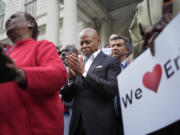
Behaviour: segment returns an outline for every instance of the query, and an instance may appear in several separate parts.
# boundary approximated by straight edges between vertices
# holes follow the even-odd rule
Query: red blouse
[[[45,40],[41,41],[36,41],[32,39],[28,39],[16,42],[14,48],[10,47],[8,49],[8,53],[11,49],[10,57],[14,60],[16,65],[20,68],[24,70],[27,77],[27,89],[23,90],[19,88],[16,82],[9,82],[0,84],[0,135],[63,135],[64,125],[63,112],[63,108],[61,100],[59,97],[60,88],[66,83],[67,79],[67,74],[63,64],[59,57],[54,44],[50,42]]]

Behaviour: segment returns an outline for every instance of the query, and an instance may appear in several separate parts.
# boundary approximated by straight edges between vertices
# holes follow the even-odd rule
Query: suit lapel
[[[93,72],[95,68],[96,68],[98,64],[102,63],[102,61],[103,61],[105,56],[106,56],[101,50],[100,52],[93,61],[90,67],[88,72]]]

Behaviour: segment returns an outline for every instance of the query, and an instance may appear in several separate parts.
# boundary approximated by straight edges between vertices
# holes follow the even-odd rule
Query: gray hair
[[[133,48],[132,44],[127,37],[121,36],[116,36],[112,38],[111,41],[117,40],[120,39],[124,40],[124,44],[126,48],[129,48],[129,53],[128,51],[127,57],[133,52]]]

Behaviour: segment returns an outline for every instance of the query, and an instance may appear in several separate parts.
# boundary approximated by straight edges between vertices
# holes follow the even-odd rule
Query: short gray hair
[[[111,41],[118,40],[119,39],[123,39],[124,40],[124,44],[126,48],[129,48],[129,53],[128,51],[127,57],[133,52],[133,48],[132,44],[127,37],[123,36],[116,36],[112,38]]]

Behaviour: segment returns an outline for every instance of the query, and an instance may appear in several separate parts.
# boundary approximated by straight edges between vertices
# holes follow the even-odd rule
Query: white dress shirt
[[[87,60],[85,63],[85,70],[83,74],[83,77],[87,77],[86,76],[91,65],[93,61],[100,52],[100,50],[98,50],[92,54]]]

